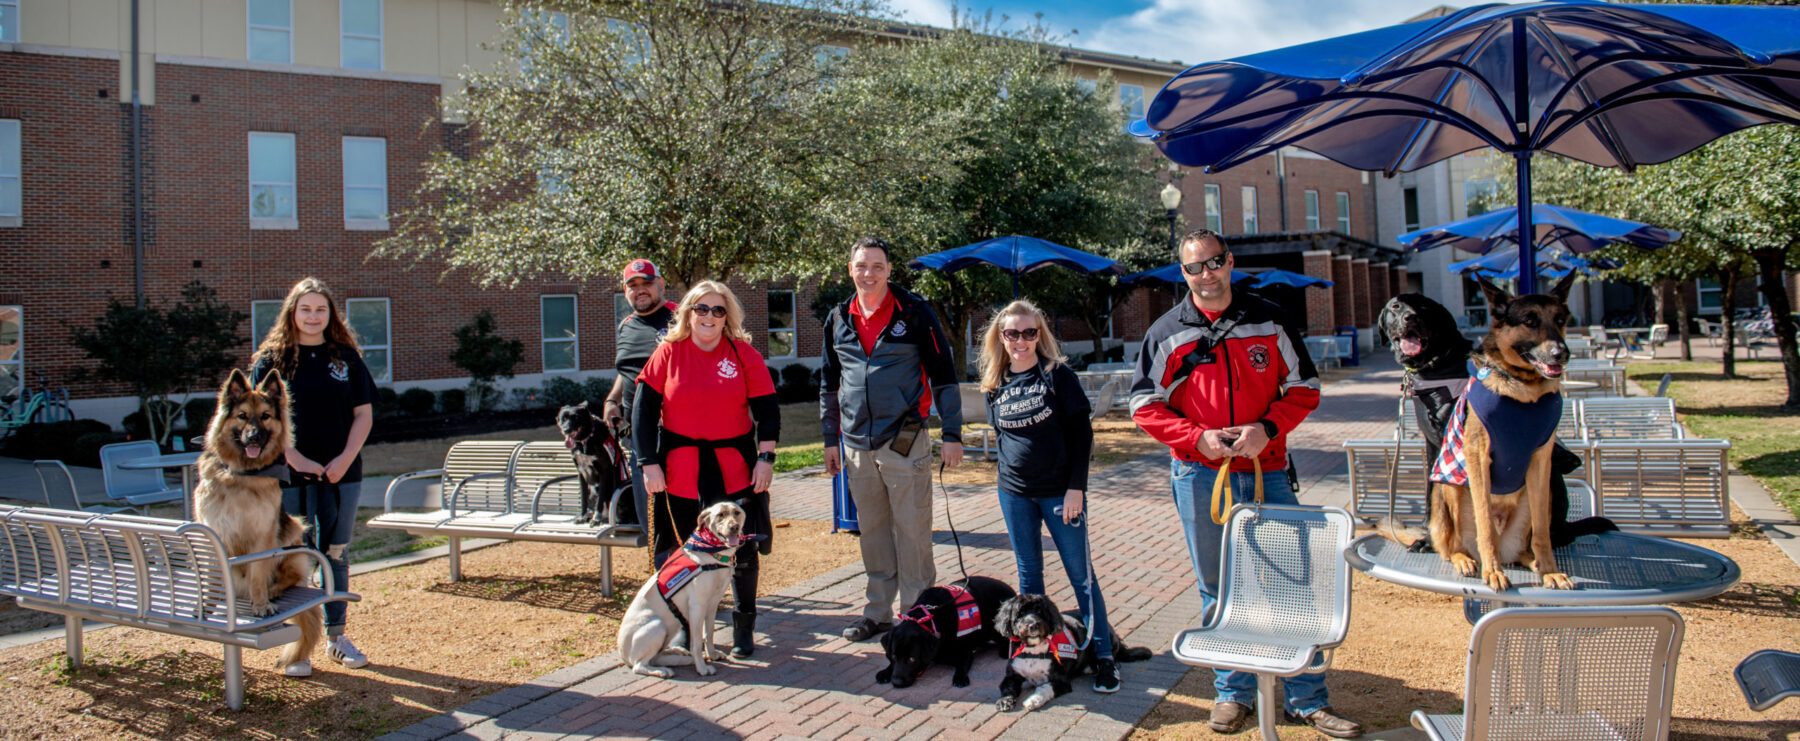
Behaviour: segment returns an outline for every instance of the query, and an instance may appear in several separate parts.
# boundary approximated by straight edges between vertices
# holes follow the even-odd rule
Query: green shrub
[[[779,375],[778,398],[785,403],[799,402],[818,398],[818,378],[814,370],[801,363],[792,363],[782,368]]]
[[[408,416],[418,417],[431,414],[436,404],[436,396],[431,390],[420,388],[409,388],[400,394],[398,398],[398,404],[401,411]]]
[[[149,427],[144,413],[141,409],[126,416],[122,423],[125,430],[132,440],[150,439]],[[172,416],[180,406],[170,401],[153,401],[149,403],[154,409],[165,410],[167,416]]]
[[[77,440],[82,436],[94,433],[111,433],[111,427],[105,423],[90,419],[75,419],[46,424],[33,424],[20,428],[9,442],[9,453],[27,459],[54,459],[72,462],[71,454]]]
[[[125,433],[109,431],[102,432],[89,432],[74,439],[67,454],[61,458],[66,463],[79,466],[100,467],[99,448],[112,443],[125,441]]]
[[[589,398],[586,389],[583,385],[569,378],[557,376],[549,378],[543,382],[539,396],[540,402],[554,408],[578,404]]]
[[[438,395],[439,401],[442,411],[446,414],[459,414],[464,413],[466,409],[467,393],[465,389],[459,388],[443,389]]]
[[[399,413],[398,394],[391,387],[378,387],[377,399],[373,408],[375,419],[391,419]]]
[[[183,412],[189,436],[203,435],[210,425],[210,421],[216,410],[217,401],[215,397],[208,396],[189,400],[184,406]]]
[[[595,406],[602,404],[609,395],[615,382],[615,374],[599,375],[588,378],[584,383],[584,398],[590,401]]]

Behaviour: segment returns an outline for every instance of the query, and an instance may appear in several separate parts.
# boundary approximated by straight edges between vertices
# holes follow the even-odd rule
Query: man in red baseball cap
[[[664,299],[665,283],[657,266],[651,260],[639,258],[628,263],[622,272],[622,287],[633,312],[619,321],[615,336],[615,382],[603,406],[603,417],[621,431],[619,442],[629,446],[630,435],[626,425],[631,418],[638,376],[670,325],[676,305]],[[628,454],[634,491],[635,513],[645,513],[646,498],[640,471],[633,456]]]

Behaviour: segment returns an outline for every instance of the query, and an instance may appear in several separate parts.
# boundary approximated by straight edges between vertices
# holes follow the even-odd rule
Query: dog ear
[[[248,379],[240,369],[234,367],[221,387],[219,397],[219,405],[222,409],[235,403],[236,399],[250,392],[251,386]]]
[[[278,404],[282,402],[286,395],[286,387],[279,369],[271,369],[265,376],[256,390],[266,395],[274,402]]]
[[[1376,321],[1376,344],[1385,346],[1391,343],[1387,331],[1387,326],[1394,311],[1394,305],[1399,299],[1395,298],[1384,305]]]
[[[1570,272],[1561,279],[1556,284],[1548,294],[1557,299],[1559,303],[1566,303],[1574,281],[1577,276],[1576,271],[1570,269]]]
[[[584,411],[589,409],[589,404],[588,400],[584,400],[576,405],[576,408]]]
[[[1011,637],[1017,635],[1014,626],[1017,619],[1021,597],[1015,596],[1003,602],[994,619],[994,626],[996,631],[1003,636]]]
[[[1489,309],[1490,323],[1497,322],[1513,299],[1511,294],[1493,283],[1486,276],[1479,276],[1476,280],[1486,298]]]

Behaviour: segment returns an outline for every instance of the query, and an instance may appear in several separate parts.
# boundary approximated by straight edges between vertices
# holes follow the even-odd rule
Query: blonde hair
[[[1021,316],[1033,318],[1039,333],[1035,348],[1040,360],[1039,366],[1049,371],[1067,360],[1060,352],[1059,342],[1051,332],[1045,314],[1028,300],[1015,300],[995,314],[983,331],[980,389],[984,392],[993,392],[1003,383],[1010,360],[1001,338],[1002,325],[1008,317]]]
[[[708,280],[695,284],[684,296],[675,311],[674,324],[665,337],[665,341],[674,342],[686,339],[692,334],[692,307],[708,294],[716,293],[724,297],[727,313],[724,336],[736,340],[749,342],[752,338],[742,327],[744,309],[732,291],[721,282]]]
[[[295,370],[299,333],[294,317],[299,300],[306,295],[316,293],[326,299],[331,313],[324,334],[328,355],[333,360],[339,359],[338,350],[345,347],[360,352],[357,340],[345,321],[341,304],[327,286],[319,279],[309,276],[295,283],[284,300],[273,325],[258,347],[253,359],[267,359],[272,366],[281,370],[284,377],[291,378]]]

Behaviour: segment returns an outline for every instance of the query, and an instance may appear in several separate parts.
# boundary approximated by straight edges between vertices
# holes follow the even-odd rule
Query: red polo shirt
[[[897,300],[890,290],[873,314],[865,318],[862,313],[862,303],[858,297],[853,296],[850,314],[853,325],[866,356],[872,355],[875,345],[881,334],[888,326],[897,307]],[[923,368],[921,368],[921,381],[925,392],[920,400],[919,415],[922,420],[929,416],[932,400],[931,386]]]

